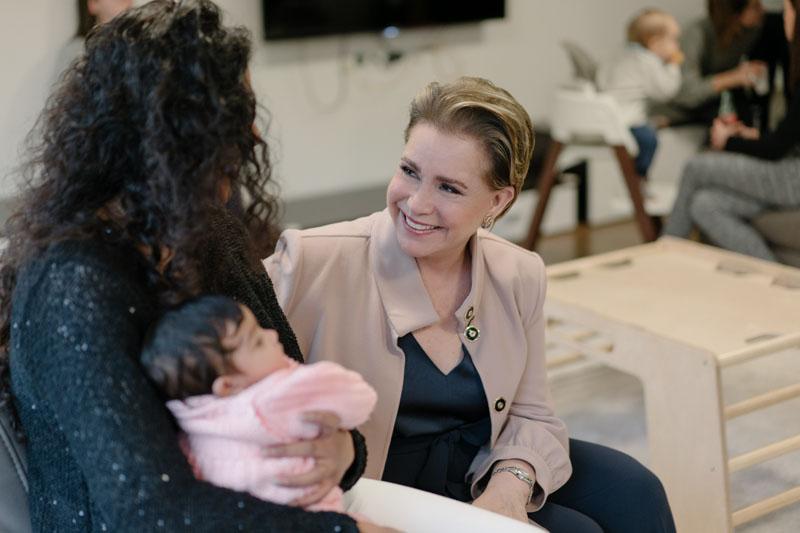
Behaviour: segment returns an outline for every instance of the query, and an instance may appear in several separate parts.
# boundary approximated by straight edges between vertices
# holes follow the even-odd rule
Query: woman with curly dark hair
[[[267,242],[274,236],[275,201],[264,192],[271,179],[266,145],[255,132],[256,103],[246,75],[251,42],[245,29],[222,27],[219,9],[208,0],[157,0],[119,16],[90,33],[84,55],[67,71],[40,118],[38,140],[26,169],[27,182],[21,205],[7,224],[0,280],[0,407],[14,407],[28,443],[31,519],[35,531],[147,531],[151,530],[358,531],[355,520],[337,513],[308,513],[299,508],[272,504],[196,480],[180,449],[173,421],[137,363],[143,335],[163,310],[201,292],[221,292],[252,308],[262,327],[276,329],[289,356],[303,360],[294,336],[277,303],[270,282],[255,258],[253,241],[241,221],[221,208],[235,190],[247,201],[240,217]],[[337,483],[348,489],[363,471],[366,452],[360,434],[337,431],[329,413],[311,413],[308,419],[320,425],[321,436],[282,453],[314,457],[317,466],[305,477],[280,480],[288,484],[320,487],[308,497],[314,502]]]

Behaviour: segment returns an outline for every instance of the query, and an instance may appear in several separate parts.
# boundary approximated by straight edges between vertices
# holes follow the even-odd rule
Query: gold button
[[[464,333],[466,338],[470,341],[474,341],[478,339],[480,335],[479,329],[474,326],[470,325],[466,327]]]
[[[495,401],[494,405],[495,411],[499,412],[503,411],[506,406],[506,401],[504,398],[500,397]]]

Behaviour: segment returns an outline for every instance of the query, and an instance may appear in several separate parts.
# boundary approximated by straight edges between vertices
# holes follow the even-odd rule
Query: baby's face
[[[230,361],[235,369],[233,373],[226,376],[233,379],[235,390],[230,393],[237,392],[257,382],[277,370],[288,367],[291,363],[279,341],[276,331],[262,328],[249,308],[242,306],[243,316],[240,325],[231,324],[228,334],[222,344],[231,351],[229,355]]]
[[[648,48],[666,62],[673,62],[676,57],[680,55],[680,46],[679,42],[680,34],[680,27],[674,18],[670,17],[665,22],[665,31],[662,35],[652,38],[648,44]]]

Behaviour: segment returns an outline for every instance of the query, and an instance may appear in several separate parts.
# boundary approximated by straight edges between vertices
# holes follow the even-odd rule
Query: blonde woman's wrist
[[[525,503],[531,500],[534,491],[535,483],[535,472],[529,464],[523,461],[515,460],[509,460],[505,461],[500,461],[493,466],[489,483],[490,486],[502,487],[503,492],[513,492]]]

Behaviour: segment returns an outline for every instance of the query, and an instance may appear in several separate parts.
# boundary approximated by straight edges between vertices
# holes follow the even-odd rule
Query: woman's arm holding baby
[[[304,421],[319,427],[319,436],[311,440],[303,440],[292,443],[274,445],[264,449],[265,456],[275,458],[299,458],[312,457],[316,466],[307,472],[283,476],[276,480],[277,484],[286,487],[298,487],[315,486],[314,490],[291,503],[296,506],[307,506],[317,502],[331,490],[338,485],[352,465],[356,456],[353,440],[349,431],[340,429],[340,419],[336,414],[329,411],[310,411],[301,415]]]
[[[287,487],[299,487],[315,485],[315,489],[292,503],[303,506],[315,503],[349,474],[357,457],[350,431],[367,420],[377,401],[377,394],[358,373],[346,369],[332,362],[320,362],[309,365],[300,365],[253,399],[254,406],[265,427],[271,427],[282,434],[282,440],[292,443],[271,446],[265,453],[270,457],[313,457],[315,467],[306,473],[284,476],[276,480],[278,484]],[[363,439],[359,433],[355,432],[358,438]]]

